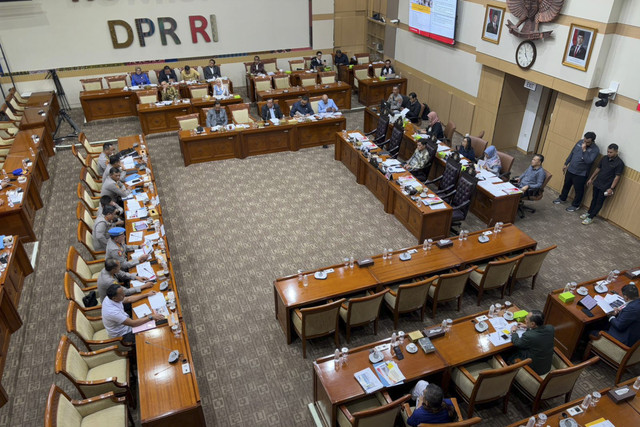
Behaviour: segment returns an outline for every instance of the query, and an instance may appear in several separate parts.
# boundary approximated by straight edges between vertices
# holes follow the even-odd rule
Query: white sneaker
[[[584,220],[585,219],[590,215],[587,213],[583,213],[585,214],[580,215],[580,219]]]

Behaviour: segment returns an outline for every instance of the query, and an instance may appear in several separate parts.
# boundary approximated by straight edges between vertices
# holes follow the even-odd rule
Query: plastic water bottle
[[[299,269],[298,272],[298,282],[301,283],[302,283],[303,279],[303,270]]]
[[[3,179],[7,179],[8,177],[8,176],[5,169],[3,167],[2,171],[2,175]]]
[[[428,250],[428,239],[425,239],[423,243],[423,250],[426,251]]]
[[[386,260],[388,256],[388,252],[386,248],[384,248],[383,251],[383,260]]]
[[[533,417],[530,417],[526,425],[526,427],[534,427],[535,423],[535,417],[531,416]]]
[[[639,389],[640,391],[640,375],[634,382],[632,387],[638,392]]]
[[[582,409],[586,411],[590,406],[592,398],[591,394],[587,394],[589,395],[586,395],[583,401],[580,406],[581,406]]]
[[[495,313],[495,306],[493,303],[490,307],[488,315],[489,318],[493,318]]]
[[[396,346],[396,335],[395,331],[394,331],[391,336],[390,344],[392,348]]]
[[[341,363],[341,354],[339,349],[337,347],[334,352],[334,365],[335,369],[339,369],[338,368]]]
[[[349,259],[349,268],[352,269],[354,268],[354,258],[352,255]]]
[[[35,154],[33,148],[30,147],[29,149],[31,157],[35,157]]]

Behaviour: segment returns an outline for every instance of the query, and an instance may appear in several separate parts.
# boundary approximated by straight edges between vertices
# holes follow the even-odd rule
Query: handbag
[[[82,300],[85,307],[93,307],[98,305],[97,297],[95,291],[92,291],[88,293],[88,294],[84,296]]]

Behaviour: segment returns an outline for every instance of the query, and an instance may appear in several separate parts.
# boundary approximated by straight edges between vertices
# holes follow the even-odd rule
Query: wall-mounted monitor
[[[455,33],[457,10],[457,0],[411,0],[409,14],[409,27],[411,32],[451,45],[455,44]]]

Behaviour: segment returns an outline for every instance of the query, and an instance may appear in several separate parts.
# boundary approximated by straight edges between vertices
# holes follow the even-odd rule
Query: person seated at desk
[[[407,107],[409,110],[405,117],[413,123],[418,123],[420,120],[420,115],[421,105],[419,101],[415,92],[411,92],[409,95],[409,102]]]
[[[457,150],[461,156],[463,156],[468,159],[472,163],[476,163],[475,152],[471,143],[471,137],[467,134],[463,139],[462,145],[458,146]]]
[[[113,199],[118,203],[124,198],[128,197],[131,193],[131,191],[126,189],[120,179],[121,174],[120,170],[112,166],[109,170],[109,175],[103,182],[101,192],[101,196],[109,196]]]
[[[384,65],[381,70],[381,76],[394,75],[395,75],[395,70],[393,66],[391,65],[391,61],[388,59],[386,59]]]
[[[216,97],[226,97],[230,95],[229,92],[228,87],[222,84],[222,79],[218,78],[217,78],[214,85],[213,86],[213,96]]]
[[[181,80],[188,81],[198,81],[200,77],[199,73],[194,69],[192,69],[189,65],[185,65],[185,66],[181,73]]]
[[[109,175],[110,170],[111,168],[115,168],[119,170],[120,172],[120,181],[123,182],[126,174],[122,169],[121,167],[120,156],[117,154],[115,154],[109,157],[109,163],[102,176],[102,181],[104,182]]]
[[[406,162],[405,167],[415,178],[422,182],[426,181],[427,177],[424,168],[429,164],[430,158],[428,151],[426,149],[426,142],[419,140],[416,142],[417,147],[410,159]]]
[[[260,74],[266,74],[265,70],[264,65],[261,61],[259,56],[255,56],[254,58],[254,62],[251,64],[249,72],[253,75]]]
[[[337,106],[333,100],[329,98],[327,94],[323,94],[321,100],[318,104],[318,113],[330,113],[339,111],[338,107]]]
[[[546,176],[542,164],[544,160],[544,156],[540,154],[535,154],[531,161],[531,165],[527,168],[523,174],[515,178],[512,183],[523,192],[523,197],[531,195],[536,195],[542,186]]]
[[[510,364],[514,363],[518,359],[523,360],[530,357],[532,361],[529,366],[539,375],[545,375],[551,370],[554,351],[554,327],[551,325],[544,325],[544,317],[542,312],[538,310],[532,310],[526,317],[524,323],[526,330],[521,337],[516,333],[519,325],[512,326],[511,331],[511,341],[517,351],[508,359]]]
[[[301,100],[295,103],[291,109],[290,114],[291,117],[298,116],[305,116],[313,115],[314,112],[309,103],[309,99],[306,95],[301,98]]]
[[[420,380],[413,389],[412,395],[416,397],[416,405],[411,416],[405,421],[409,426],[416,427],[422,423],[437,424],[443,424],[457,421],[457,415],[454,407],[450,399],[444,399],[444,394],[442,388],[435,384]]]
[[[349,59],[339,48],[336,52],[334,56],[334,64],[337,66],[341,65],[346,66],[350,65],[349,64]]]
[[[609,328],[607,332],[613,337],[625,345],[631,347],[637,343],[640,339],[640,298],[638,290],[636,286],[632,284],[628,284],[623,287],[621,292],[626,304],[623,308],[614,307],[614,314],[609,317]]]
[[[135,73],[131,75],[131,82],[132,86],[137,86],[150,85],[151,83],[147,74],[142,72],[142,70],[140,67],[136,67],[135,72]]]
[[[100,205],[98,209],[99,210],[103,209],[107,206],[113,206],[116,210],[116,215],[117,219],[114,225],[117,226],[121,226],[124,224],[124,220],[122,218],[124,212],[123,208],[118,205],[113,199],[113,198],[107,195],[105,195],[100,197]]]
[[[497,153],[497,149],[491,145],[486,148],[484,152],[484,158],[483,163],[481,167],[497,175],[500,175],[502,165],[500,158]]]
[[[103,150],[100,154],[97,161],[98,167],[98,173],[102,175],[107,168],[107,164],[110,156],[115,153],[115,146],[110,142],[105,142],[103,145]]]
[[[206,121],[206,127],[222,126],[226,126],[228,123],[228,118],[226,112],[226,110],[222,108],[220,102],[216,100],[213,108],[208,110]]]
[[[125,235],[126,231],[125,228],[119,227],[114,227],[109,230],[110,239],[107,241],[105,260],[114,259],[119,261],[120,268],[124,271],[127,271],[131,268],[149,259],[149,254],[145,254],[141,256],[136,260],[127,261],[126,253],[141,248],[136,245],[129,245],[125,244]]]
[[[135,337],[132,331],[133,327],[140,326],[152,320],[161,320],[165,317],[155,312],[144,317],[134,320],[129,317],[124,309],[124,303],[131,303],[156,293],[155,290],[143,295],[129,296],[125,296],[124,288],[117,284],[113,284],[106,289],[106,297],[102,302],[101,312],[103,324],[108,334],[109,338],[123,337],[122,342],[126,345],[135,345]]]
[[[434,137],[439,141],[444,141],[444,130],[437,114],[435,111],[431,111],[427,116],[429,120],[427,128],[421,131],[420,133],[426,133],[430,137]]]
[[[171,69],[168,65],[163,68],[163,69],[158,79],[160,84],[161,83],[165,82],[170,83],[172,83],[177,81],[178,80],[175,73],[173,69]]]
[[[170,101],[179,100],[180,96],[178,90],[174,87],[170,85],[167,81],[163,81],[161,84],[161,97],[162,101]]]
[[[400,93],[399,94],[400,88],[397,84],[392,88],[392,92],[389,97],[387,101],[389,107],[392,112],[397,112],[403,109],[402,104],[403,106],[404,99]]]
[[[216,65],[216,61],[214,59],[210,59],[209,61],[209,65],[203,68],[204,78],[206,80],[210,80],[214,78],[218,78],[221,77],[220,67]]]
[[[278,104],[275,104],[273,98],[268,98],[265,105],[261,108],[261,117],[264,122],[274,119],[283,119],[283,114]]]
[[[109,239],[109,230],[114,227],[117,220],[116,208],[112,206],[106,206],[98,211],[100,212],[95,219],[92,233],[94,250],[99,251],[105,250]]]
[[[107,295],[107,290],[111,285],[116,284],[123,287],[125,296],[129,296],[137,294],[141,294],[143,290],[153,287],[153,282],[146,282],[146,278],[132,274],[123,272],[121,270],[119,261],[114,259],[105,260],[105,266],[101,271],[97,280],[97,287],[98,299],[101,303]],[[139,287],[129,287],[129,282],[132,280],[137,280],[145,283]],[[145,294],[141,297],[146,297],[150,294]],[[121,286],[126,283],[128,286]]]
[[[321,71],[324,69],[324,65],[325,65],[322,59],[322,52],[318,51],[315,56],[310,62],[310,69],[317,71]]]

